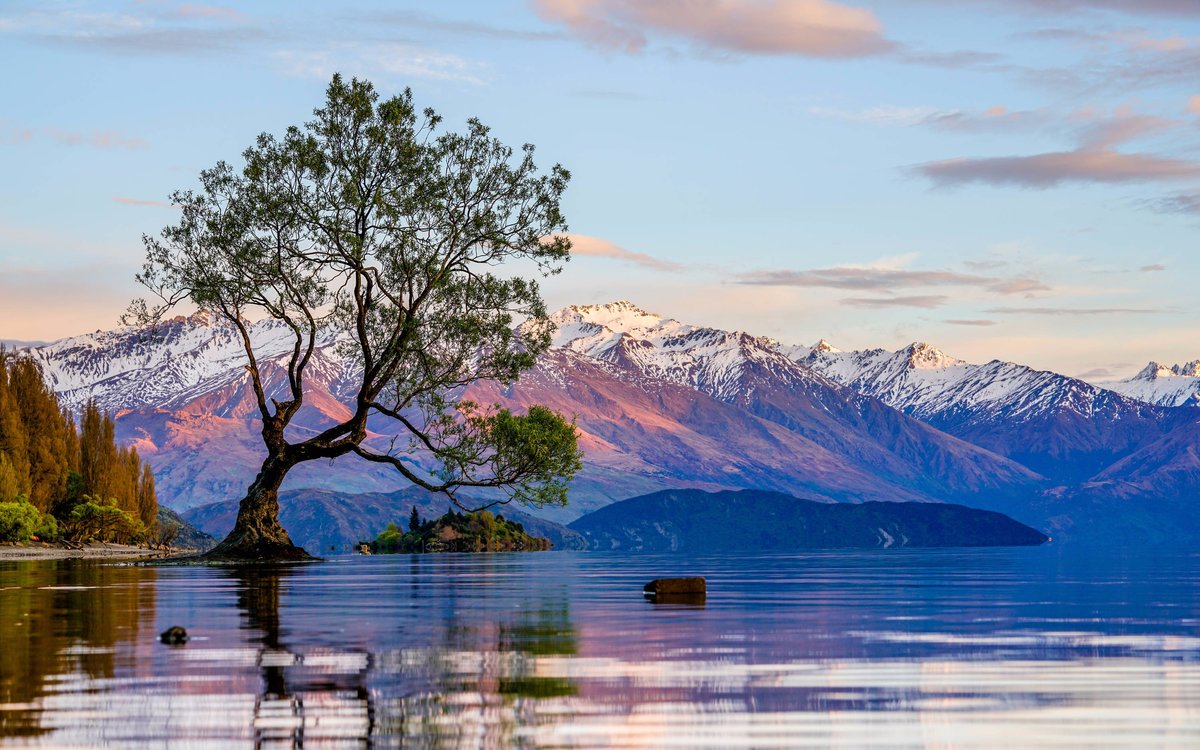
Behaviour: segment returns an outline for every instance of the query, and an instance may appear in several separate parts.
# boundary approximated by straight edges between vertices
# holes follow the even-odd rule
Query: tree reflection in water
[[[304,567],[274,566],[260,569],[241,568],[224,571],[234,582],[237,607],[249,642],[256,645],[260,687],[253,710],[254,736],[258,746],[301,745],[306,741],[359,739],[378,746],[411,745],[441,747],[520,745],[520,728],[535,726],[537,701],[575,697],[578,688],[570,678],[537,674],[538,657],[575,655],[578,647],[564,588],[557,596],[546,592],[507,618],[481,621],[459,606],[453,590],[410,591],[419,605],[442,614],[442,622],[427,623],[417,632],[404,633],[404,624],[389,625],[387,609],[369,612],[344,612],[340,624],[346,643],[335,647],[327,637],[320,645],[288,643],[287,616],[306,617],[314,611],[316,591],[306,589]],[[375,634],[365,633],[357,626],[370,619],[381,629]],[[373,648],[363,641],[374,638],[380,642]]]
[[[357,574],[341,575],[326,567],[159,568],[71,562],[5,564],[0,574],[0,737],[35,743],[140,746],[189,739],[204,743],[252,742],[263,747],[323,742],[438,747],[522,744],[550,703],[576,698],[579,689],[571,679],[539,669],[539,659],[575,656],[579,642],[567,602],[567,586],[543,586],[534,594],[489,584],[499,571],[491,560],[475,559],[459,579],[415,557],[398,568],[386,568],[378,595],[366,595]],[[158,631],[178,623],[193,635],[185,647],[159,644]]]
[[[0,563],[0,738],[34,737],[48,731],[41,720],[46,699],[58,696],[73,685],[84,689],[98,682],[124,676],[118,668],[118,650],[152,637],[155,623],[156,570],[144,567],[107,565],[61,559],[57,561]]]
[[[302,746],[306,740],[366,739],[371,733],[370,695],[366,685],[369,660],[367,654],[349,651],[332,653],[324,649],[302,653],[288,646],[281,618],[281,605],[291,579],[302,571],[295,566],[271,565],[259,568],[239,567],[224,570],[235,582],[236,605],[241,615],[247,640],[258,647],[256,663],[261,676],[260,691],[254,702],[253,725],[256,746]]]

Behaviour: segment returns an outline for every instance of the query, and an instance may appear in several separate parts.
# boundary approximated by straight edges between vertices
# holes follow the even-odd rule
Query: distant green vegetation
[[[392,522],[369,546],[373,553],[470,552],[495,551],[537,551],[550,549],[551,544],[549,540],[528,535],[521,524],[485,510],[468,514],[451,511],[436,520],[422,521],[415,506],[410,516],[407,531]]]
[[[14,355],[0,348],[0,541],[52,540],[137,542],[155,540],[158,507],[151,467],[143,464],[135,448],[119,448],[114,437],[114,422],[92,402],[84,408],[78,427],[73,414],[60,406],[54,392],[46,385],[36,361]]]

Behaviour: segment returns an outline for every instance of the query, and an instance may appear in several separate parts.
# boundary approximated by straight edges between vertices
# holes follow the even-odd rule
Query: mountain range
[[[1194,360],[1188,363],[1166,366],[1153,361],[1135,375],[1128,379],[1104,383],[1104,387],[1135,399],[1164,406],[1200,406],[1200,360]]]
[[[912,501],[954,503],[1002,511],[1060,539],[1133,543],[1194,542],[1200,534],[1191,499],[1200,487],[1200,411],[1194,398],[1166,397],[1165,387],[1123,391],[1008,362],[966,363],[923,343],[890,351],[840,352],[822,341],[814,347],[788,346],[765,337],[686,324],[648,312],[628,302],[564,308],[553,315],[554,347],[514,386],[477,382],[464,395],[517,408],[540,402],[575,418],[586,459],[567,508],[535,512],[561,524],[618,500],[672,488],[774,490],[826,502]],[[197,314],[149,326],[88,334],[29,349],[64,403],[75,409],[91,398],[115,414],[120,437],[135,444],[155,469],[161,501],[180,510],[240,497],[257,470],[261,449],[241,351],[232,329]],[[355,371],[331,334],[322,337],[307,382],[306,406],[292,427],[300,434],[343,419]],[[344,459],[332,465],[297,467],[284,488],[308,488],[342,494],[393,493],[404,486],[395,474],[363,461]],[[270,387],[283,387],[278,362],[287,352],[286,330],[268,320],[250,327]],[[1195,379],[1195,367],[1183,366],[1164,374],[1140,382]],[[385,446],[389,436],[374,433],[368,439]]]

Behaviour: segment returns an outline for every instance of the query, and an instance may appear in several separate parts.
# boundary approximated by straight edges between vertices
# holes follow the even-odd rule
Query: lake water
[[[0,745],[159,747],[258,746],[468,748],[491,747],[1200,747],[1200,557],[1108,554],[1086,557],[1052,546],[1018,549],[851,552],[748,556],[618,555],[568,552],[335,558],[320,564],[256,572],[230,569],[0,562]],[[704,604],[653,604],[642,599],[641,584],[661,575],[706,575],[710,592]],[[176,623],[193,637],[186,646],[163,646],[156,635]]]

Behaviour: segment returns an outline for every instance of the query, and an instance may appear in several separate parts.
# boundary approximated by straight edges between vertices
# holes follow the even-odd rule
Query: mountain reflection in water
[[[326,564],[258,569],[118,566],[79,562],[0,562],[0,745],[208,746],[601,747],[925,746],[1199,746],[1200,734],[1200,557],[1075,556],[1045,547],[998,550],[911,550],[751,556],[613,555],[593,552],[336,558]],[[710,593],[704,606],[649,604],[639,590],[648,579],[669,574],[707,575]],[[158,632],[182,624],[193,638],[185,647],[160,644]]]

